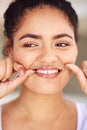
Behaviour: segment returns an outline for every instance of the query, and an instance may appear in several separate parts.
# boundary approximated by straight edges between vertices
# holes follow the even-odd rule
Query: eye
[[[37,47],[39,45],[32,43],[26,43],[22,46],[25,47],[29,47],[29,48],[33,47]]]
[[[56,43],[55,46],[58,47],[65,47],[69,46],[69,44],[67,43],[60,42],[62,43]]]

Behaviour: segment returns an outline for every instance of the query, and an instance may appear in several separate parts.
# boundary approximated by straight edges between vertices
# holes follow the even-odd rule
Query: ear
[[[10,40],[8,39],[6,39],[5,50],[5,52],[4,52],[6,56],[7,56],[12,59],[13,59],[13,46]]]

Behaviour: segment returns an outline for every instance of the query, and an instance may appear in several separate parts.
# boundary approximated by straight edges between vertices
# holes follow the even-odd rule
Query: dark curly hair
[[[42,5],[48,5],[62,11],[67,17],[68,18],[70,23],[72,26],[74,31],[75,39],[77,40],[78,24],[78,17],[74,9],[72,8],[71,3],[65,0],[16,0],[10,4],[4,15],[5,22],[4,24],[5,30],[5,34],[9,39],[11,42],[12,45],[13,43],[13,37],[12,39],[13,34],[17,31],[17,28],[19,24],[19,20],[24,14],[24,13],[27,9],[31,10],[37,7],[40,7]]]

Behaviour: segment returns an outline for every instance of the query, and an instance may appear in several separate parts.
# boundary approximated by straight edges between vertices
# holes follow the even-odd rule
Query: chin
[[[67,78],[63,79],[65,78],[61,79],[59,77],[52,79],[51,77],[50,79],[46,78],[40,78],[42,79],[38,78],[35,79],[35,77],[30,77],[32,78],[27,79],[23,84],[24,87],[28,88],[28,90],[38,94],[55,94],[63,91],[63,89],[66,85],[70,78],[69,77],[66,79]]]

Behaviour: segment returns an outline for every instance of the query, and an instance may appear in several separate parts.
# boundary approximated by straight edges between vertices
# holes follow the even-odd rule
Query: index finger
[[[83,72],[77,65],[73,64],[66,64],[66,67],[72,71],[74,73],[78,80],[80,84],[82,90],[87,94],[87,80]]]
[[[15,71],[18,72],[19,70],[23,70],[25,73],[25,69],[23,65],[16,61],[13,61],[13,68],[15,73]]]

